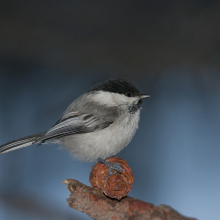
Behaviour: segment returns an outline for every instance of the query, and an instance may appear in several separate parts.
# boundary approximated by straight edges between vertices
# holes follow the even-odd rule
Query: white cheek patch
[[[92,98],[94,102],[101,103],[109,107],[111,107],[117,105],[129,105],[134,103],[135,105],[138,102],[139,98],[140,97],[128,97],[122,94],[115,93],[109,92],[99,91],[95,93],[90,97]]]
[[[130,104],[134,103],[136,104],[138,102],[139,98],[137,97],[128,97],[122,94],[112,93],[113,100],[118,104]]]
[[[115,103],[112,96],[112,93],[102,91],[98,91],[98,92],[92,94],[91,97],[94,102],[101,103],[104,105],[108,106],[109,107],[115,106]]]

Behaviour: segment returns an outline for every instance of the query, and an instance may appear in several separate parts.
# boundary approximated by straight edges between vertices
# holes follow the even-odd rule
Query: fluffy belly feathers
[[[125,147],[130,142],[138,127],[138,123],[139,119],[140,111],[138,111],[134,114],[128,116],[130,117],[119,118],[117,123],[114,122],[113,124],[106,128],[101,130],[89,133],[81,134],[76,134],[64,137],[60,141],[64,148],[68,150],[75,158],[85,161],[89,161],[91,162],[96,160],[99,158],[105,159],[111,156],[115,155]],[[120,126],[117,126],[119,122]]]

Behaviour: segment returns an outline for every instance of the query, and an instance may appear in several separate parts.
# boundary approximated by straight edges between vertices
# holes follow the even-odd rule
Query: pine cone
[[[109,175],[108,172],[108,167],[104,164],[100,162],[93,166],[92,170],[90,174],[90,182],[93,188],[94,187],[100,189],[104,192],[105,195],[111,198],[115,198],[119,200],[127,195],[130,190],[132,185],[134,181],[133,173],[131,169],[128,165],[126,161],[117,157],[114,157],[106,159],[107,162],[114,163],[120,163],[123,169],[122,173],[118,173],[117,171],[113,170],[113,175]]]

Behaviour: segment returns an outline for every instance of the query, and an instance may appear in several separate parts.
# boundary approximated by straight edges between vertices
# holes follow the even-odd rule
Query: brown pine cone
[[[115,198],[119,200],[127,195],[130,190],[132,185],[134,181],[133,173],[131,169],[128,165],[126,161],[118,157],[113,157],[106,159],[107,162],[114,163],[120,163],[123,169],[122,173],[118,173],[117,171],[113,170],[112,169],[113,175],[109,175],[108,172],[108,167],[104,164],[100,162],[93,166],[92,170],[90,174],[90,182],[93,188],[94,187],[100,189],[104,192],[105,195],[111,198]]]

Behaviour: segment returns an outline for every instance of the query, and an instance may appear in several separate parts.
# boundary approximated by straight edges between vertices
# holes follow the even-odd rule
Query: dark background
[[[96,83],[115,77],[125,78],[133,82],[141,92],[150,94],[151,98],[144,101],[139,129],[131,143],[118,155],[126,160],[133,169],[135,180],[132,190],[129,195],[155,204],[168,204],[183,214],[196,217],[201,220],[212,219],[219,219],[220,195],[220,159],[220,139],[219,134],[220,122],[220,1],[198,1],[194,0],[182,1],[85,1],[55,1],[26,1],[2,0],[0,10],[0,144],[28,135],[48,130],[59,119],[66,108],[72,101]],[[35,146],[0,155],[0,219],[90,219],[85,215],[68,208],[65,201],[69,193],[61,181],[66,178],[74,178],[88,185],[89,173],[93,164],[82,163],[73,159],[67,152],[54,145],[44,145],[39,147]]]

